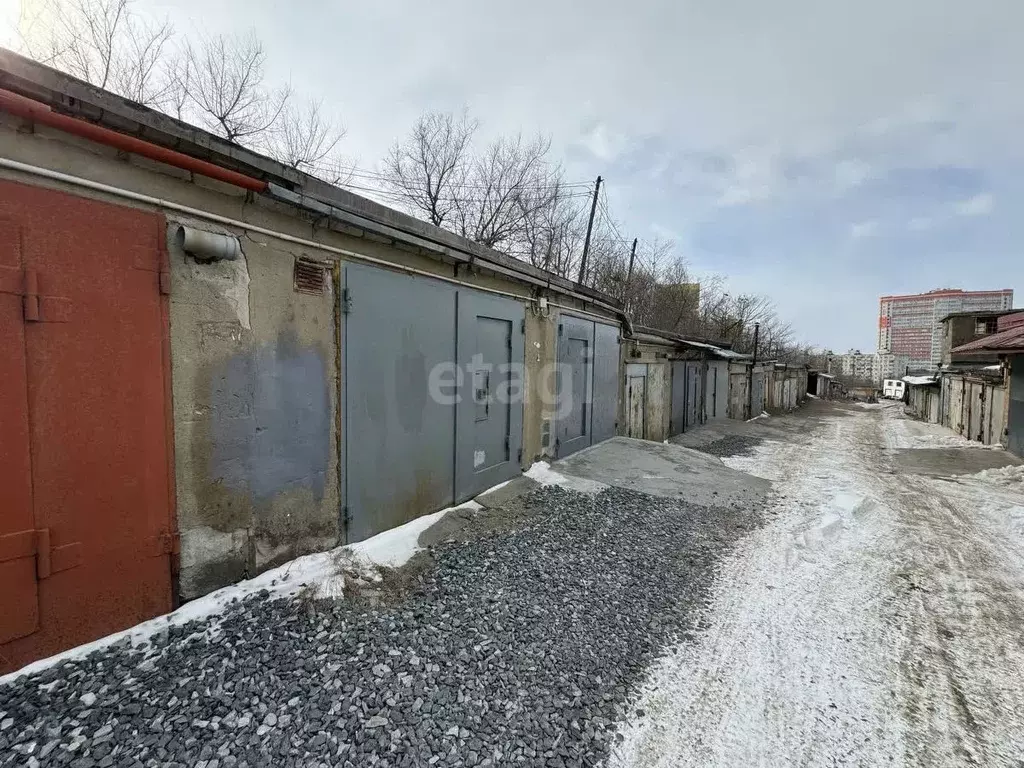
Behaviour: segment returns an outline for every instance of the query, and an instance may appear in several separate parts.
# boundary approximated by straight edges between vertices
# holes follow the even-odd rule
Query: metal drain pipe
[[[135,137],[129,136],[80,119],[52,111],[48,105],[5,89],[0,89],[0,109],[14,115],[126,152],[135,154],[255,192],[264,192],[267,188],[267,182],[245,175]]]

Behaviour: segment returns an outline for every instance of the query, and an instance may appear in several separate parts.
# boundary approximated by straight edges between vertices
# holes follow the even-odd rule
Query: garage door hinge
[[[159,273],[159,291],[161,295],[171,295],[171,278],[169,270],[161,270]]]
[[[526,322],[525,318],[523,319],[522,319],[520,324],[521,332],[521,333],[525,334],[526,330]]]
[[[521,448],[517,451],[517,461],[520,465],[522,462],[523,452]]]
[[[352,302],[351,293],[349,288],[343,288],[341,298],[341,306],[343,314],[349,314],[352,307]]]
[[[563,335],[563,324],[560,323],[558,327],[558,334],[559,336]]]
[[[347,529],[351,521],[351,514],[348,505],[344,505],[342,508],[342,519],[344,524]]]

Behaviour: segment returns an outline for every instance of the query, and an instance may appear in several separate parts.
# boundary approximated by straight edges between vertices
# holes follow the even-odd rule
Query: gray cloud
[[[641,0],[637,2],[532,0],[501,4],[454,0],[359,3],[294,2],[286,6],[267,0],[138,0],[139,6],[171,17],[181,31],[227,32],[252,24],[268,45],[272,73],[331,105],[349,129],[344,151],[371,167],[422,110],[468,108],[481,122],[483,135],[520,131],[548,133],[573,179],[605,175],[610,199],[627,230],[646,238],[672,231],[697,268],[728,273],[733,283],[771,294],[804,338],[837,347],[872,347],[877,295],[933,287],[919,267],[947,240],[962,252],[985,247],[993,253],[996,276],[1011,227],[998,216],[1024,202],[1024,195],[1005,177],[1024,165],[1017,133],[1024,117],[1024,47],[1019,44],[1024,8],[1017,0],[864,0],[854,3],[813,0]],[[841,280],[850,312],[823,322],[815,312],[817,292]],[[890,268],[897,247],[901,265],[917,260],[917,284],[908,270]]]

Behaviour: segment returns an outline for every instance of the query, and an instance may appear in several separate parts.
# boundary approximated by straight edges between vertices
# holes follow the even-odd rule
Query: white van
[[[885,379],[883,383],[883,398],[897,400],[903,400],[905,391],[905,383],[901,380]]]

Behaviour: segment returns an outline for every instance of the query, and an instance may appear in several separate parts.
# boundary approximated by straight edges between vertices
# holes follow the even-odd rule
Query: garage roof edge
[[[271,186],[270,197],[294,206],[314,209],[318,204],[329,209],[331,216],[350,226],[398,241],[460,262],[473,263],[507,277],[602,307],[628,323],[619,299],[539,268],[341,188],[334,186],[160,112],[136,103],[6,49],[0,47],[0,86],[45,103],[55,110],[202,160],[267,181]]]

